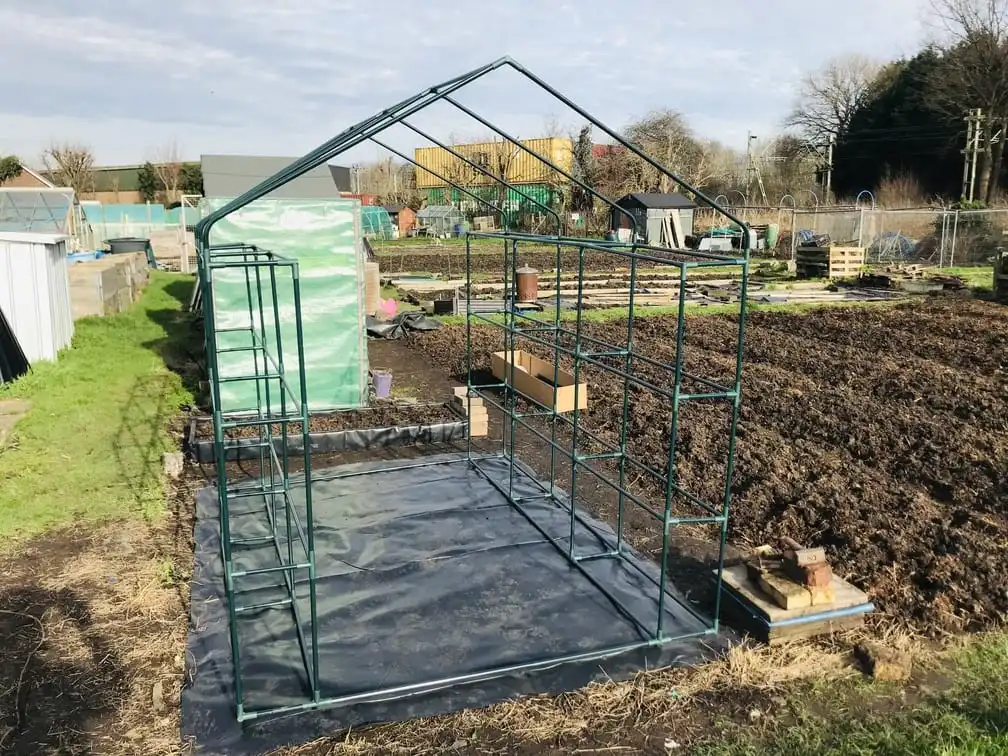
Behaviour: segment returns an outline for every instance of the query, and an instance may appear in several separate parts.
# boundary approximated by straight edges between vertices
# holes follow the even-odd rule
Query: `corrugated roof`
[[[696,208],[697,204],[683,195],[676,193],[635,193],[624,196],[616,204],[622,207],[634,205],[654,209],[689,209]]]
[[[201,155],[201,161],[205,197],[237,197],[288,166],[299,158],[291,157],[239,155]],[[339,166],[321,165],[267,195],[270,199],[324,199],[340,197],[337,177]]]

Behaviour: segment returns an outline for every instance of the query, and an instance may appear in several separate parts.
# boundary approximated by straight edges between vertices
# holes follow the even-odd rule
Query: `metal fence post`
[[[958,227],[960,210],[955,211],[953,228],[949,264],[949,268],[954,267],[954,261]]]

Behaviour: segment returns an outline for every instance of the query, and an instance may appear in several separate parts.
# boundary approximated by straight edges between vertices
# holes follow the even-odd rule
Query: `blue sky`
[[[494,3],[459,0],[287,0],[87,0],[0,0],[0,28],[6,29],[0,83],[0,153],[16,153],[31,165],[51,141],[75,141],[92,146],[99,164],[141,163],[173,140],[187,159],[215,151],[299,156],[351,124],[419,90],[504,55],[513,56],[612,127],[619,128],[652,109],[666,107],[681,111],[698,134],[744,148],[747,129],[762,136],[778,130],[802,74],[834,55],[855,52],[886,59],[914,53],[926,35],[925,0],[720,0],[716,3],[646,0],[610,3],[594,0],[498,0]],[[539,95],[508,71],[481,83],[458,98],[521,138],[536,136],[552,121],[565,132],[579,125],[575,114]],[[440,137],[479,138],[487,132],[446,105],[417,116],[416,124]],[[398,128],[386,140],[398,148],[411,149],[419,140]],[[376,158],[380,151],[369,145],[339,162]]]

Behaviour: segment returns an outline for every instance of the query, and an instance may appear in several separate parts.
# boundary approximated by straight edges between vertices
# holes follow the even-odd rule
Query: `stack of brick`
[[[451,406],[468,421],[470,437],[484,437],[488,435],[488,414],[483,399],[477,396],[467,396],[467,387],[456,387],[454,391],[454,395]]]
[[[749,580],[756,584],[780,607],[787,610],[833,603],[835,597],[833,587],[833,572],[822,548],[805,548],[791,539],[782,537],[780,552],[768,546],[758,548],[746,563]]]

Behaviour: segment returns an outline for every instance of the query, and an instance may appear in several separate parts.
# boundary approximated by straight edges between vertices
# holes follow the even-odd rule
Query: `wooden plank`
[[[770,570],[762,570],[759,575],[759,585],[767,595],[769,595],[778,606],[788,611],[812,606],[812,599],[811,592],[802,585],[790,580],[782,571]]]

